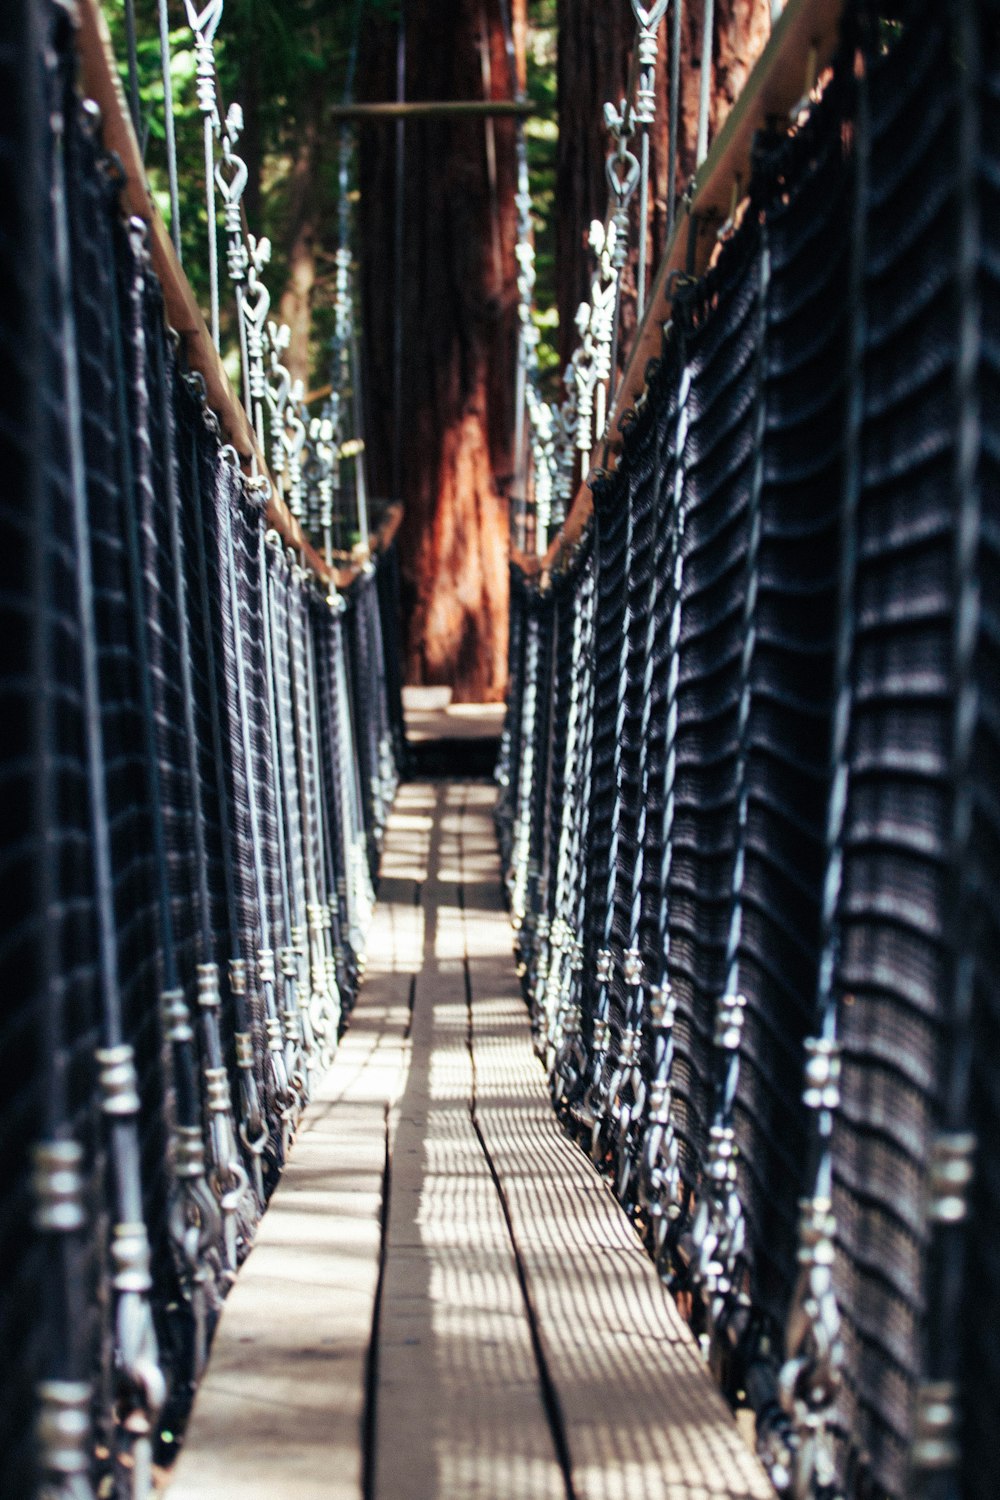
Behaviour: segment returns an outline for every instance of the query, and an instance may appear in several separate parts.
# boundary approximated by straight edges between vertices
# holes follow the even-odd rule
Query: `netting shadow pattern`
[[[102,148],[99,118],[77,96],[68,12],[15,4],[0,49],[0,174],[7,194],[0,226],[3,454],[14,483],[0,503],[9,531],[0,586],[5,734],[0,764],[7,824],[0,870],[5,903],[3,1056],[0,1335],[5,1353],[0,1422],[3,1495],[124,1496],[149,1493],[152,1466],[170,1462],[203,1367],[221,1302],[251,1244],[306,1102],[336,1049],[362,974],[382,836],[404,748],[399,698],[396,558],[386,551],[341,594],[318,581],[267,527],[261,485],[241,472],[168,325],[140,222],[121,220],[119,166]]]
[[[994,7],[953,0],[886,22],[879,6],[848,6],[840,52],[819,100],[795,125],[758,136],[747,208],[702,281],[677,283],[660,360],[625,428],[618,467],[593,482],[593,519],[577,550],[537,577],[514,571],[510,702],[499,767],[498,823],[522,979],[556,1109],[613,1186],[689,1316],[724,1390],[756,1414],[758,1445],[778,1490],[797,1496],[983,1496],[996,1487],[989,1439],[1000,1382],[998,1216],[998,926],[996,589],[998,188],[996,138],[1000,45]]]

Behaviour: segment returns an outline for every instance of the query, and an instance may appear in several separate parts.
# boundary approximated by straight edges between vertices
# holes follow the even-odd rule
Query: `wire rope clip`
[[[40,1232],[76,1233],[86,1226],[85,1195],[85,1154],[82,1146],[72,1138],[36,1143],[33,1153],[34,1224]]]
[[[95,1055],[99,1070],[99,1083],[102,1099],[102,1113],[117,1120],[133,1118],[139,1114],[140,1102],[133,1048],[128,1044],[122,1044],[111,1048],[97,1049]]]
[[[40,1465],[44,1473],[58,1480],[78,1480],[80,1484],[64,1490],[60,1487],[55,1493],[81,1499],[93,1494],[87,1478],[91,1469],[92,1431],[91,1427],[92,1387],[88,1382],[57,1380],[45,1380],[36,1386],[38,1405],[36,1428]]]
[[[162,992],[160,999],[165,1037],[167,1041],[176,1046],[186,1045],[194,1041],[194,1033],[191,1023],[190,1014],[183,989],[179,987]]]

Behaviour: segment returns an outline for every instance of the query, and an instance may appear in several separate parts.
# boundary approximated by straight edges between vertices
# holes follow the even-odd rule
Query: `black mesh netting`
[[[701,283],[677,285],[663,351],[613,474],[594,483],[593,639],[572,629],[587,611],[588,569],[559,567],[544,588],[516,570],[512,586],[511,701],[502,749],[498,824],[534,1026],[565,1121],[607,1173],[706,1341],[729,1396],[755,1406],[763,1452],[777,1480],[815,1423],[850,1494],[906,1496],[961,1451],[961,1494],[987,1495],[998,1384],[998,1142],[997,859],[996,651],[998,272],[998,40],[995,8],[957,0],[892,16],[856,5],[823,97],[793,131],[760,136],[743,220]],[[836,1314],[805,1297],[799,1268],[831,1253]],[[967,1212],[945,1192],[942,1164],[973,1153]]]
[[[351,603],[348,628],[320,584],[266,540],[260,488],[244,481],[168,326],[141,227],[120,218],[120,168],[103,151],[97,117],[75,93],[72,28],[62,7],[12,4],[0,24],[0,351],[3,367],[0,431],[8,481],[1,504],[7,531],[0,580],[5,736],[0,761],[5,823],[0,875],[6,913],[0,960],[8,1001],[3,1011],[0,1205],[3,1492],[31,1500],[71,1441],[46,1449],[40,1409],[69,1401],[80,1413],[75,1461],[101,1495],[130,1495],[149,1417],[153,1457],[168,1461],[189,1407],[222,1296],[248,1247],[312,1082],[332,1053],[361,968],[382,831],[404,748],[399,689],[396,557],[378,555]],[[138,1320],[118,1317],[124,1295],[146,1300],[166,1395],[151,1406],[136,1364]],[[152,1288],[145,1299],[133,1290],[146,1235]],[[115,1284],[122,1256],[134,1274]]]

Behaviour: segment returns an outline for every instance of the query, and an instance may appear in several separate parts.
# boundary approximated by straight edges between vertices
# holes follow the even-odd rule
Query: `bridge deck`
[[[682,1500],[730,1500],[771,1494],[623,1213],[583,1155],[563,1137],[552,1115],[511,962],[487,784],[413,783],[402,788],[388,831],[369,969],[354,1018],[327,1080],[304,1120],[290,1162],[227,1304],[170,1493],[173,1500],[531,1500]]]

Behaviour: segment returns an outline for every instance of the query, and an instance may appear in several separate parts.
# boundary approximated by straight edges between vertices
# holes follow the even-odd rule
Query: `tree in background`
[[[513,479],[513,401],[517,336],[515,128],[511,119],[408,120],[401,136],[395,123],[358,126],[352,169],[369,481],[375,495],[403,499],[407,514],[400,536],[409,681],[451,684],[458,700],[499,699],[506,689],[508,509]],[[559,398],[557,375],[574,349],[574,314],[590,288],[587,229],[607,205],[602,104],[622,97],[636,28],[628,0],[494,0],[227,0],[216,49],[222,99],[242,104],[245,126],[239,147],[249,173],[244,202],[250,229],[272,239],[270,282],[276,316],[293,330],[285,363],[307,388],[328,380],[338,226],[340,128],[329,108],[342,99],[356,41],[361,40],[356,94],[371,102],[397,98],[400,25],[405,35],[404,96],[413,100],[511,99],[524,86],[542,104],[558,102],[558,140],[552,119],[528,125],[538,235],[541,360],[548,396]],[[204,180],[191,39],[180,0],[169,0],[178,135],[185,270],[206,305]],[[717,130],[769,33],[769,0],[716,0],[711,121]],[[167,208],[156,0],[136,0],[143,143],[160,206]],[[702,0],[684,0],[679,187],[683,188],[694,168],[701,37]],[[651,269],[665,249],[667,210],[667,28],[661,27],[657,121],[651,135],[652,202],[648,246]],[[625,269],[621,344],[626,350],[635,321],[633,271]],[[125,59],[123,0],[106,0],[120,59]],[[224,297],[224,345],[235,348],[231,301]],[[397,257],[397,192],[401,191],[402,255]]]
[[[315,374],[325,372],[326,350],[331,331],[337,216],[337,136],[327,116],[327,106],[340,97],[348,64],[358,0],[227,0],[215,47],[221,99],[241,105],[245,126],[237,148],[249,171],[243,202],[250,232],[270,238],[273,258],[267,282],[274,292],[274,314],[293,330],[286,361],[293,376],[308,385]],[[206,246],[207,225],[200,117],[196,105],[194,48],[182,0],[168,0],[177,140],[184,268],[204,308],[208,300]],[[150,180],[162,212],[169,221],[157,0],[135,0],[140,102],[140,139]],[[127,90],[124,0],[103,0]],[[235,348],[232,299],[223,297],[225,346]],[[383,13],[393,0],[360,0],[366,12]]]
[[[376,492],[388,493],[396,482],[406,510],[400,538],[408,629],[408,680],[450,685],[459,701],[502,698],[506,681],[508,589],[508,492],[512,465],[513,398],[517,332],[515,166],[514,123],[475,118],[407,121],[402,156],[402,262],[395,265],[397,131],[383,123],[363,125],[360,142],[360,246],[370,476]],[[515,91],[500,0],[405,0],[405,94],[411,100],[511,99]],[[398,21],[366,27],[359,83],[359,96],[378,101],[397,97]],[[518,76],[524,77],[525,0],[513,0]]]

